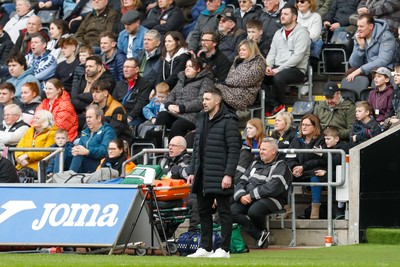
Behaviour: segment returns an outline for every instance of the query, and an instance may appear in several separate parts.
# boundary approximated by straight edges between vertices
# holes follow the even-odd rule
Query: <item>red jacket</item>
[[[53,114],[56,126],[60,129],[65,129],[68,133],[68,137],[69,141],[73,142],[77,135],[78,127],[78,118],[74,108],[71,103],[69,94],[64,90],[61,96],[54,100],[53,104],[50,111],[50,106],[49,99],[45,98],[42,102],[36,109],[36,111],[41,110],[48,110]]]

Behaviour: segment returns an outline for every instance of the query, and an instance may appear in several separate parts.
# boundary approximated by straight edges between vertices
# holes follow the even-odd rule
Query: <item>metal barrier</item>
[[[327,216],[328,226],[327,228],[329,237],[333,235],[332,208],[333,201],[332,199],[333,187],[338,187],[344,185],[346,177],[346,168],[341,168],[341,180],[339,181],[333,182],[332,171],[332,154],[341,154],[341,166],[346,166],[346,155],[344,151],[340,149],[279,149],[278,152],[286,154],[313,153],[322,153],[327,154],[328,161],[327,176],[327,182],[293,182],[292,185],[293,187],[298,186],[328,186],[328,212]],[[148,164],[148,154],[153,153],[167,153],[169,149],[143,149],[143,150],[129,159],[124,162],[122,166],[122,177],[125,177],[125,165],[130,162],[138,158],[143,157],[144,161],[144,164]],[[289,246],[296,246],[296,221],[295,194],[293,189],[291,192],[291,203],[293,212],[291,224],[292,228],[292,239]],[[252,149],[252,153],[258,153],[260,149]],[[193,149],[188,149],[188,153],[192,153]]]
[[[59,147],[57,148],[52,147],[44,148],[25,148],[11,147],[7,147],[8,151],[11,152],[19,151],[24,152],[53,152],[38,162],[38,177],[39,183],[46,183],[46,180],[45,173],[42,172],[41,167],[43,163],[43,162],[47,161],[53,157],[58,154],[60,154],[59,163],[59,170],[63,170],[64,168],[64,148]],[[4,147],[0,147],[0,151],[4,151]]]

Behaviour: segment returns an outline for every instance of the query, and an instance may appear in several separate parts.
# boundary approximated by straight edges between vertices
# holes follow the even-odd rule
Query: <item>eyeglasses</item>
[[[219,1],[217,0],[207,0],[204,2],[209,3],[213,3]]]
[[[176,147],[181,147],[181,145],[175,144],[171,144],[171,143],[167,146]]]
[[[241,4],[243,3],[244,4],[248,2],[249,1],[239,0],[238,3]]]
[[[305,4],[304,3],[308,1],[306,0],[296,0],[297,3]]]
[[[201,39],[201,42],[211,42],[214,40],[208,39]]]

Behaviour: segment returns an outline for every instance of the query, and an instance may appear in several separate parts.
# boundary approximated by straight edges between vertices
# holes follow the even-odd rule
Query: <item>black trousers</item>
[[[195,129],[196,125],[191,122],[181,117],[179,117],[172,115],[168,112],[166,111],[162,111],[157,114],[155,125],[165,125],[169,130],[170,128],[170,133],[168,137],[169,140],[176,136],[180,136],[185,137],[186,134],[191,131]]]
[[[283,100],[285,92],[287,85],[302,82],[305,78],[305,74],[296,68],[289,68],[279,72],[274,76],[265,76],[263,83],[266,85],[272,85],[275,96],[275,100],[274,107],[284,103]],[[270,99],[274,97],[266,91],[266,99]]]
[[[243,229],[251,236],[255,239],[259,239],[261,235],[262,230],[266,229],[266,220],[265,216],[274,212],[279,209],[275,203],[271,199],[267,198],[263,198],[253,202],[248,205],[244,205],[236,201],[231,207],[233,221],[239,224],[242,229]]]
[[[212,241],[213,231],[213,222],[212,215],[213,211],[212,206],[216,198],[217,204],[217,211],[220,219],[221,229],[221,235],[222,239],[221,248],[229,253],[232,230],[232,218],[230,206],[230,201],[231,195],[213,194],[207,194],[197,193],[197,198],[200,218],[201,228],[201,242],[200,247],[201,247],[208,251],[212,251],[213,247]]]

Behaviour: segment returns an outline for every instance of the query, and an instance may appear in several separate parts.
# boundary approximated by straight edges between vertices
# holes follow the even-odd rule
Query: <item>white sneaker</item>
[[[219,248],[211,255],[207,257],[210,258],[230,258],[230,253],[225,251],[224,249],[220,248]]]
[[[208,257],[212,255],[213,255],[213,251],[208,252],[208,251],[202,248],[198,248],[195,253],[187,255],[187,257],[194,258],[204,257]]]

